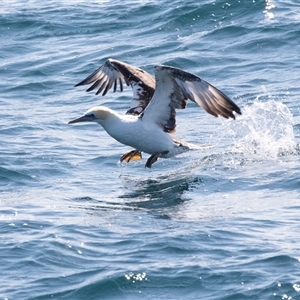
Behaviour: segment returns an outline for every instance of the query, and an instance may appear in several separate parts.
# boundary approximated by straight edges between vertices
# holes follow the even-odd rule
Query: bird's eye
[[[86,117],[92,118],[96,118],[95,117],[94,113],[89,113],[91,114],[87,114]]]

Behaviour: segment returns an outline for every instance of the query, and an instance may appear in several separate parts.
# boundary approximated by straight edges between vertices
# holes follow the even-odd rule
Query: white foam
[[[292,114],[286,105],[280,102],[270,100],[266,102],[255,101],[252,105],[245,107],[242,111],[242,116],[237,119],[237,122],[228,122],[229,129],[234,139],[234,143],[232,151],[252,155],[256,155],[267,158],[274,158],[292,153],[296,153],[296,144],[293,129],[293,118]]]

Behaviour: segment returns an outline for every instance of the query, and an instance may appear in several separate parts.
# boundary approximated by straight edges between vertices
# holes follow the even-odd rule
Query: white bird
[[[113,87],[115,92],[119,83],[121,92],[123,88],[123,81],[133,89],[133,96],[130,107],[126,114],[122,115],[111,109],[103,106],[92,107],[84,115],[69,122],[69,124],[81,122],[97,122],[104,128],[109,135],[121,143],[134,148],[135,149],[123,155],[120,160],[127,161],[141,159],[141,151],[150,154],[145,166],[151,168],[152,164],[159,158],[168,158],[190,150],[200,148],[180,140],[171,134],[175,132],[176,122],[176,109],[185,109],[188,99],[196,103],[213,116],[219,116],[236,119],[233,112],[241,114],[240,108],[222,92],[207,82],[195,75],[174,67],[159,65],[154,66],[155,78],[144,70],[114,59],[108,59],[104,64],[89,76],[75,86],[93,83],[86,91],[90,91],[99,87],[97,94],[103,91],[103,96]]]

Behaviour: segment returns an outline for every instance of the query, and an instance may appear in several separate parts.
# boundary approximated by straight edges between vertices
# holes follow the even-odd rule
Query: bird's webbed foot
[[[152,164],[156,162],[159,157],[168,153],[168,151],[163,151],[165,152],[158,152],[154,154],[151,155],[148,159],[145,165],[145,167],[150,168],[151,168]]]
[[[126,162],[128,163],[133,160],[134,162],[134,160],[138,160],[142,159],[142,156],[141,151],[137,150],[133,150],[121,156],[120,161],[121,162],[125,161]]]

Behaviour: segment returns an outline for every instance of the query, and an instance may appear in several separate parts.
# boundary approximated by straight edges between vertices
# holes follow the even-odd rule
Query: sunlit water
[[[1,42],[0,57],[1,114],[0,129],[0,193],[1,272],[0,299],[300,299],[299,135],[299,52],[299,10],[297,1],[175,1],[127,1],[119,2],[103,1],[2,1],[0,5]],[[234,121],[211,117],[193,103],[177,114],[177,136],[191,143],[214,146],[202,151],[193,151],[174,158],[159,161],[150,169],[145,169],[146,154],[142,161],[120,164],[120,156],[131,149],[114,141],[97,124],[67,125],[68,121],[80,115],[93,105],[102,104],[121,112],[127,111],[131,94],[130,88],[122,93],[110,93],[103,98],[73,86],[101,65],[110,56],[141,67],[152,73],[154,64],[169,64],[197,74],[226,93],[241,107],[243,114]]]

